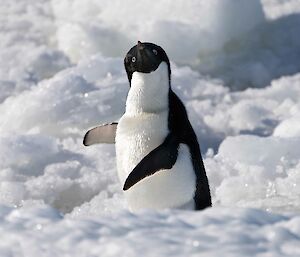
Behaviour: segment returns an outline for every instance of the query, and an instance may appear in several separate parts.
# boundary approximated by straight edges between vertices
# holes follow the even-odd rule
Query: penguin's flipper
[[[118,123],[109,123],[111,124],[106,124],[98,126],[88,131],[85,135],[83,140],[83,144],[86,146],[90,146],[90,145],[102,143],[113,144],[115,143],[116,132],[117,126]]]
[[[127,178],[124,185],[123,190],[125,191],[146,177],[154,174],[158,171],[164,169],[171,169],[175,163],[177,159],[178,153],[179,141],[171,134],[169,134],[163,143],[153,150],[141,160],[139,164],[134,168]]]

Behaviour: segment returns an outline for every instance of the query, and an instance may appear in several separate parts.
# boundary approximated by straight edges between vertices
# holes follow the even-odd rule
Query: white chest
[[[133,169],[143,158],[145,156],[162,143],[168,134],[169,133],[167,120],[168,118],[168,112],[164,112],[159,114],[149,114],[144,113],[138,116],[131,117],[125,114],[122,117],[119,122],[116,135],[116,145],[117,163],[119,179],[123,185],[126,179],[129,174]]]
[[[116,134],[116,151],[118,175],[122,186],[129,174],[142,159],[155,148],[162,144],[169,132],[168,125],[168,99],[169,85],[167,67],[163,62],[155,72],[148,74],[135,72],[132,77],[131,86],[126,103],[126,112],[119,121]],[[124,192],[130,209],[135,210],[143,208],[159,209],[166,208],[177,208],[189,204],[190,208],[193,209],[193,198],[195,190],[195,175],[190,157],[189,149],[186,145],[180,144],[178,156],[176,163],[170,170],[161,170],[153,175],[146,178],[139,182],[128,190]]]
[[[193,198],[195,190],[195,177],[188,147],[186,145],[180,144],[178,156],[176,163],[171,170],[162,170],[146,178],[139,182],[127,191],[124,192],[130,209],[137,210],[147,208],[155,209],[170,208],[179,208],[184,205],[188,204],[189,209],[194,209]],[[116,146],[117,166],[119,178],[122,186],[128,175],[139,162],[151,151],[162,143],[169,132],[166,125],[167,113],[159,115],[143,115],[139,118],[130,118],[124,115],[119,122],[116,137]]]

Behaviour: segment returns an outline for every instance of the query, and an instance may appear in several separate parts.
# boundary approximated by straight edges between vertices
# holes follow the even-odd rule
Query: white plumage
[[[120,181],[123,185],[127,177],[134,168],[148,153],[161,144],[169,133],[168,126],[168,116],[169,110],[168,95],[169,91],[168,70],[168,65],[163,61],[154,72],[148,73],[133,72],[131,84],[126,103],[126,110],[119,122],[116,135],[116,150],[118,174]],[[188,147],[186,145],[180,144],[178,156],[176,163],[171,170],[162,170],[144,179],[125,192],[126,199],[131,210],[137,210],[143,208],[159,209],[166,208],[179,208],[183,206],[193,209],[192,203],[196,184],[196,179],[192,164]]]

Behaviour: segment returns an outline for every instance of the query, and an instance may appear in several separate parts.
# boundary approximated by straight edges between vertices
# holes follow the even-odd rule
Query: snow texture
[[[0,14],[0,161],[0,257],[27,256],[149,256],[299,256],[300,210],[300,11],[299,0],[261,0],[161,1],[157,3],[150,1],[48,0],[2,0]],[[130,212],[118,180],[114,145],[99,145],[84,147],[82,141],[85,131],[99,124],[116,121],[123,115],[128,91],[128,81],[123,66],[123,56],[138,40],[155,42],[165,49],[171,60],[173,89],[184,102],[200,143],[212,194],[213,208],[198,212],[173,210]]]

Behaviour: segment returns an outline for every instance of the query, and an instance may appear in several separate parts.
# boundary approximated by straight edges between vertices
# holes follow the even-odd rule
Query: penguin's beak
[[[143,50],[144,48],[143,44],[142,44],[139,40],[137,44],[138,50]]]
[[[136,64],[138,69],[142,69],[141,68],[143,65],[143,60],[144,62],[145,56],[144,58],[145,52],[143,50],[145,49],[144,45],[139,41],[138,40],[137,47],[137,60]]]
[[[152,66],[153,63],[158,62],[155,60],[155,56],[153,54],[142,42],[138,41],[137,46],[137,66],[139,70],[142,70],[143,67],[148,66]],[[146,69],[150,71],[149,72],[153,71],[153,69]]]

